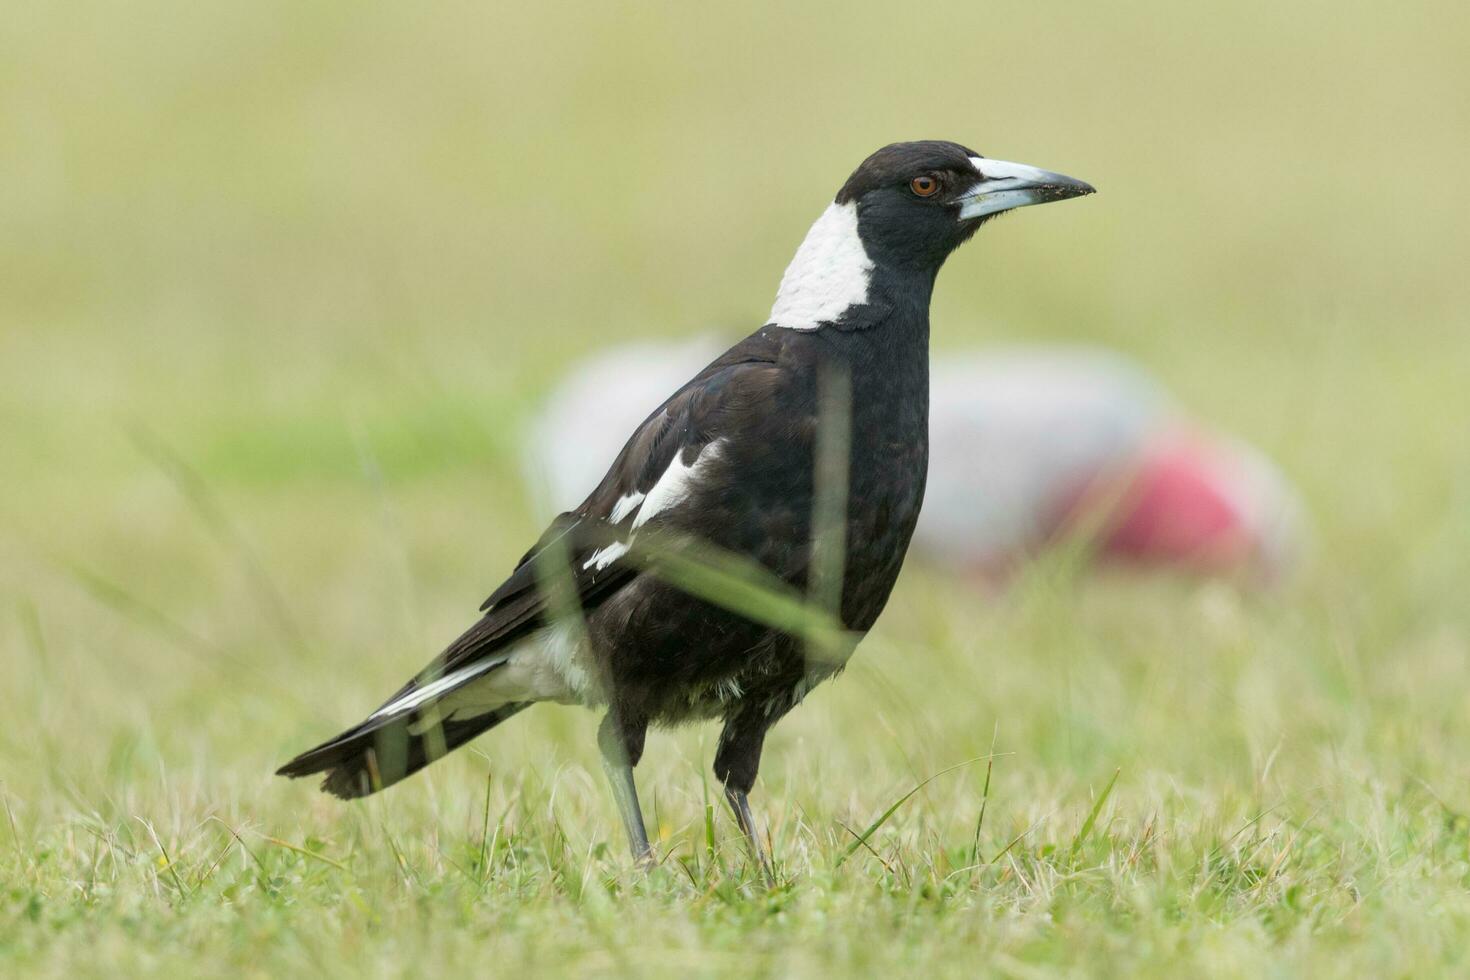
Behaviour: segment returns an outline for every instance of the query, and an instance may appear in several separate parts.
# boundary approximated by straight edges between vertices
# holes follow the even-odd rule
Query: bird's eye
[[[919,197],[926,198],[936,193],[940,187],[940,182],[937,176],[932,174],[926,174],[914,178],[910,183],[911,192]]]

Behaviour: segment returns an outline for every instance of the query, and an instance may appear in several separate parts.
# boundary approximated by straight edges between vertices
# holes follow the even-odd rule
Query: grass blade
[[[1116,768],[1111,778],[1095,802],[1082,826],[1073,841],[1069,853],[1069,860],[1074,859],[1082,846],[1091,834],[1099,814],[1115,785],[1121,770]]]
[[[980,838],[987,809],[995,755],[995,747],[998,736],[998,720],[993,730],[992,741],[982,793],[982,801],[980,806],[975,829],[969,861],[970,866],[975,866],[978,860]]]
[[[930,783],[941,776],[965,767],[989,757],[977,757],[941,770],[922,780],[909,791],[893,803],[859,835],[855,835],[856,840],[849,845],[833,864],[834,870],[839,867],[854,853],[860,848],[866,846],[868,839],[907,801]]]
[[[152,824],[139,816],[138,821],[143,825],[150,835],[164,862],[164,867],[170,874],[181,898],[188,898],[191,893],[183,881],[172,859]]]
[[[322,854],[277,838],[261,834],[262,839],[274,845],[285,848],[306,857],[323,862],[345,873],[351,874],[351,870],[343,864]],[[395,854],[397,851],[396,844],[394,846]]]

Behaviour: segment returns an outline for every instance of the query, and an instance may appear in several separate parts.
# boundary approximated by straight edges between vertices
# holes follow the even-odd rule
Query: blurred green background
[[[1463,892],[1470,656],[1470,330],[1470,9],[1443,2],[1137,3],[1103,4],[35,4],[7,10],[0,39],[0,610],[0,777],[13,831],[0,964],[58,972],[86,967],[66,927],[83,923],[123,969],[287,971],[325,962],[389,974],[495,950],[500,963],[582,969],[855,969],[967,962],[1046,966],[1211,964],[1227,972],[1348,952],[1383,970],[1444,966],[1464,943],[1424,922],[1433,907],[1459,930],[1470,918]],[[345,808],[268,775],[288,755],[361,715],[460,629],[537,532],[518,460],[520,429],[566,364],[608,343],[758,327],[800,236],[854,165],[881,143],[939,137],[1093,181],[1098,197],[993,223],[944,269],[933,310],[937,350],[1001,341],[1088,340],[1136,356],[1200,415],[1263,446],[1301,488],[1313,518],[1314,548],[1298,579],[1275,597],[1165,579],[1076,581],[1056,568],[996,604],[919,568],[908,573],[875,642],[772,737],[759,804],[796,871],[795,912],[731,911],[715,927],[659,892],[619,914],[644,924],[644,946],[586,926],[554,860],[517,862],[518,927],[429,901],[459,879],[432,876],[439,832],[477,839],[485,760],[469,755],[366,807]],[[893,862],[968,846],[984,768],[921,797],[874,861],[827,875],[832,853],[919,777],[988,751],[1000,747],[985,844],[1040,826],[1015,852],[1045,870],[1047,834],[1069,841],[1115,767],[1110,828],[1178,823],[1177,853],[1139,882],[1069,878],[1084,916],[1069,929],[1051,891],[988,878],[956,896],[937,883],[933,920],[918,928]],[[491,794],[524,839],[565,832],[582,851],[617,837],[583,716],[547,709],[478,744],[500,779]],[[1284,841],[1315,842],[1295,902],[1258,875],[1201,912],[1183,868],[1267,806]],[[666,847],[697,839],[712,733],[692,732],[655,743],[639,778],[661,800]],[[357,877],[269,847],[276,887],[256,890],[238,852],[204,876],[218,847],[235,846],[208,817],[327,852]],[[371,928],[393,918],[464,928],[443,948]],[[1152,905],[1117,924],[1118,896],[1147,893]],[[854,904],[830,907],[799,884],[818,880]],[[1373,872],[1383,877],[1352,900],[1334,884]],[[1130,853],[1122,830],[1107,834],[1100,864]],[[624,874],[616,846],[587,878]],[[1457,864],[1406,867],[1426,851]]]

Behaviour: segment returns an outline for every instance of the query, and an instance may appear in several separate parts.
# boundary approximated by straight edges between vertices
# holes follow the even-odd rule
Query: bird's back
[[[824,438],[846,441],[846,486],[834,498],[839,510],[829,518],[845,528],[840,576],[842,625],[860,635],[877,619],[897,578],[922,502],[927,453],[927,324],[878,324],[873,330],[892,328],[902,335],[877,341],[872,333],[801,332],[765,327],[734,347],[690,384],[713,378],[724,388],[717,408],[704,418],[711,451],[699,457],[699,479],[684,499],[653,522],[658,529],[749,560],[804,594],[814,589],[813,542],[824,527],[817,487],[828,473],[817,461]],[[625,700],[624,712],[666,722],[725,714],[748,698],[782,698],[801,686],[809,673],[803,644],[780,630],[696,598],[655,572],[640,574],[590,613],[588,622],[595,658]],[[683,394],[682,390],[652,417],[628,445],[633,446]]]

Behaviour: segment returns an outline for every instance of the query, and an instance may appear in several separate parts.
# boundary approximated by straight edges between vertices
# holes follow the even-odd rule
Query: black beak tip
[[[1068,182],[1055,184],[1046,189],[1049,200],[1062,200],[1085,196],[1096,193],[1096,188],[1091,184],[1081,180],[1069,179]]]

